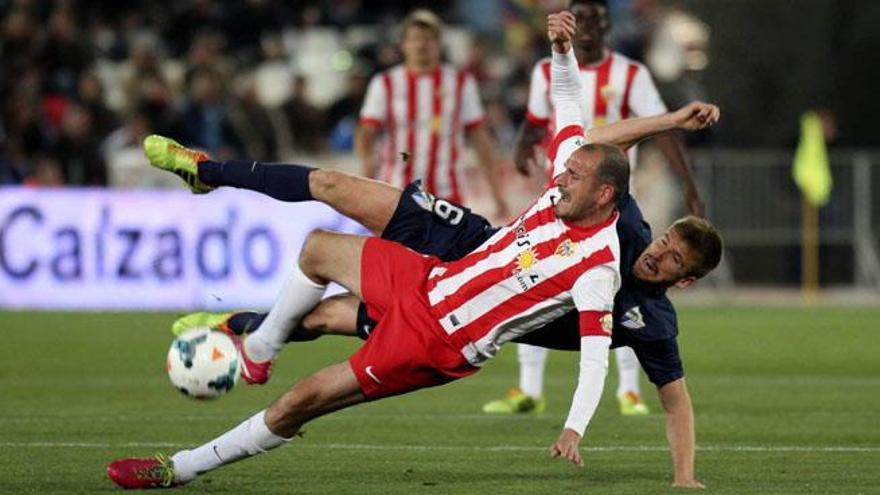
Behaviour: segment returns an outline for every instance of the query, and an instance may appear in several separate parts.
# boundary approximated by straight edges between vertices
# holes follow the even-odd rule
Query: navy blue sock
[[[309,186],[309,175],[313,168],[302,165],[290,164],[279,164],[250,161],[231,160],[223,162],[218,162],[207,160],[199,163],[198,168],[199,179],[206,184],[212,186],[228,186],[252,190],[266,194],[278,200],[289,202],[296,202],[313,200]]]
[[[243,335],[253,333],[262,323],[268,315],[268,313],[261,313],[246,311],[233,314],[227,321],[228,326],[236,335]],[[319,334],[310,332],[298,327],[292,331],[285,342],[298,342],[314,340],[321,336]]]
[[[268,314],[269,313],[260,313],[248,311],[234,313],[227,321],[227,325],[235,334],[240,335],[251,333],[258,328]]]

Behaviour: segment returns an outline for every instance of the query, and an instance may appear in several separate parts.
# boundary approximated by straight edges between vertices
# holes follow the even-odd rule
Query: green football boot
[[[198,162],[210,159],[206,153],[184,147],[172,139],[157,135],[151,135],[145,138],[143,145],[145,154],[153,167],[171,172],[179,176],[194,194],[202,194],[210,192],[215,188],[200,181],[198,177]]]
[[[507,395],[502,399],[492,401],[483,405],[482,412],[489,414],[540,414],[544,412],[546,406],[546,402],[544,398],[533,398],[525,394],[518,388],[515,388],[508,391]]]
[[[178,336],[190,329],[198,327],[207,327],[232,335],[236,334],[228,326],[228,319],[235,313],[220,313],[196,312],[180,317],[172,323],[171,330],[174,335]]]
[[[644,416],[650,414],[650,411],[637,392],[629,391],[621,395],[617,396],[621,414],[625,416]]]

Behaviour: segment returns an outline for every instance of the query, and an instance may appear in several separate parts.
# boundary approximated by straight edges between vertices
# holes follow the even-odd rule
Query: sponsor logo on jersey
[[[517,273],[528,270],[538,261],[537,255],[533,249],[529,248],[522,252],[517,256],[516,265],[516,269],[515,269]]]
[[[512,272],[520,286],[521,290],[526,291],[535,285],[540,278],[538,274],[530,271],[539,260],[536,253],[532,248],[528,248],[517,255],[515,267],[514,265]]]
[[[623,317],[621,324],[625,327],[630,329],[635,330],[645,327],[644,320],[640,310],[640,306],[635,306],[626,311]]]

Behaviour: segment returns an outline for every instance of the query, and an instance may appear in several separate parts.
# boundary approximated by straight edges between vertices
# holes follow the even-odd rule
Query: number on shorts
[[[437,199],[434,204],[434,213],[451,225],[456,225],[461,222],[464,216],[464,212],[463,209],[443,199]]]

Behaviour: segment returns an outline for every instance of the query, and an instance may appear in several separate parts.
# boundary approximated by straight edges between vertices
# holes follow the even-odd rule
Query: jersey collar
[[[568,228],[578,233],[580,237],[586,238],[591,237],[601,230],[613,224],[619,217],[619,212],[616,208],[609,217],[609,218],[598,223],[588,226],[579,226],[562,219],[563,224]]]

